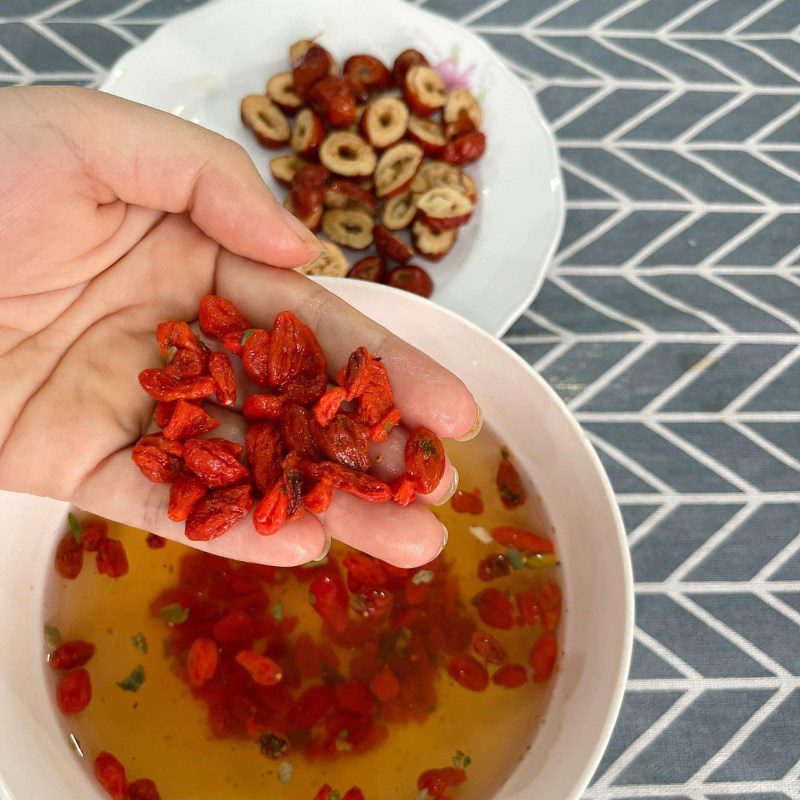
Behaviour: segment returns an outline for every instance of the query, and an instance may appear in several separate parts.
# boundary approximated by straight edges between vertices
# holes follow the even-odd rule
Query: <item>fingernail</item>
[[[281,205],[278,207],[285,223],[297,236],[305,247],[317,254],[323,252],[324,246],[316,236],[298,219],[294,215]]]
[[[442,542],[439,550],[436,555],[437,558],[443,551],[448,541],[449,534],[447,528],[442,524],[443,535]]]
[[[459,437],[455,440],[463,442],[468,441],[476,437],[482,428],[483,416],[480,406],[476,404],[477,412],[472,428],[465,434]]]
[[[434,504],[436,506],[440,506],[446,504],[454,495],[457,490],[459,482],[459,474],[454,465],[453,467],[453,478],[447,494]]]
[[[320,561],[326,558],[329,552],[331,545],[331,537],[326,533],[325,543],[320,553],[313,561]]]

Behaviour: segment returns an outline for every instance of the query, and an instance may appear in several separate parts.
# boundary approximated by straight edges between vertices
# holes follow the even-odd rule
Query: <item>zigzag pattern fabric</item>
[[[554,269],[536,301],[505,337],[553,385],[586,427],[611,477],[626,520],[636,579],[638,620],[633,665],[623,711],[609,748],[586,795],[587,799],[786,800],[800,794],[800,0],[427,0],[426,8],[461,21],[486,38],[535,94],[559,139],[568,200],[567,224]],[[202,0],[0,0],[0,85],[57,82],[97,85],[116,58],[177,13],[202,4]]]

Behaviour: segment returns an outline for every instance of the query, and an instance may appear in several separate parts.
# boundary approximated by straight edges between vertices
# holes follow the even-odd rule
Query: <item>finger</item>
[[[26,89],[26,96],[69,142],[93,180],[98,202],[106,205],[117,198],[131,204],[169,212],[189,212],[196,225],[225,248],[256,260],[285,268],[308,264],[323,249],[316,238],[275,200],[243,148],[229,139],[176,116],[96,91],[74,88],[35,87]]]
[[[480,428],[480,411],[473,397],[463,382],[432,359],[393,334],[314,282],[293,272],[269,270],[229,253],[222,253],[217,261],[216,292],[234,301],[253,324],[270,328],[276,315],[283,310],[291,310],[315,332],[328,358],[330,372],[334,374],[347,360],[351,352],[362,345],[381,359],[387,368],[397,404],[408,427],[428,426],[442,438],[472,438]]]
[[[320,517],[328,535],[362,551],[400,567],[415,568],[428,563],[440,553],[447,541],[447,530],[424,505],[417,503],[401,508],[393,502],[377,504],[366,502],[346,493],[336,491],[330,509]]]
[[[260,536],[253,527],[252,515],[249,514],[219,538],[206,542],[186,540],[183,523],[171,522],[167,516],[169,497],[169,485],[149,483],[141,474],[131,459],[131,449],[126,449],[117,453],[101,465],[82,485],[74,500],[75,504],[89,511],[219,556],[243,561],[289,567],[317,560],[327,552],[328,543],[322,525],[309,513],[300,519],[286,524],[277,535],[266,537]]]

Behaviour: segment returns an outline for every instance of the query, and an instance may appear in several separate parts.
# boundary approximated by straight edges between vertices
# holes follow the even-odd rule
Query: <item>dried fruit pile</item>
[[[320,45],[307,39],[290,46],[290,70],[269,78],[265,95],[250,95],[241,100],[241,118],[263,145],[272,149],[290,145],[294,154],[277,157],[269,163],[275,179],[291,189],[284,205],[313,231],[322,230],[328,238],[328,252],[301,272],[384,282],[429,297],[434,284],[425,270],[409,263],[414,254],[435,262],[452,250],[459,228],[469,221],[479,196],[474,182],[460,167],[482,157],[487,143],[481,128],[483,114],[478,100],[464,87],[448,92],[445,81],[420,52],[412,49],[400,53],[390,71],[377,57],[360,54],[347,58],[340,76],[333,56]],[[362,251],[374,244],[378,253],[361,258],[351,269],[338,245]],[[410,228],[410,244],[398,233]],[[287,119],[294,114],[294,128]]]
[[[171,484],[168,514],[173,521],[185,521],[186,537],[193,541],[208,540],[221,536],[254,507],[253,522],[261,535],[274,535],[286,521],[300,518],[305,512],[321,513],[331,505],[334,491],[345,491],[369,502],[410,504],[418,493],[429,494],[442,478],[445,466],[444,447],[432,431],[423,427],[412,430],[405,448],[406,472],[392,486],[371,475],[370,443],[384,441],[401,420],[385,366],[361,346],[336,375],[337,386],[329,389],[328,362],[313,332],[288,310],[277,315],[272,331],[253,327],[230,301],[209,294],[200,301],[199,326],[204,335],[240,358],[250,380],[265,391],[244,398],[242,412],[248,423],[244,446],[222,438],[199,438],[220,424],[201,404],[213,395],[220,406],[232,406],[237,401],[237,387],[229,355],[222,351],[213,351],[193,333],[187,322],[167,321],[157,326],[157,341],[168,362],[163,368],[146,369],[138,376],[142,388],[157,401],[154,419],[163,432],[144,436],[133,449],[132,457],[144,476],[154,482]]]

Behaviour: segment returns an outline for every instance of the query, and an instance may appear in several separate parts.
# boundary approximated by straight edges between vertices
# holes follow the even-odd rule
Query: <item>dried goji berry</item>
[[[210,375],[214,381],[216,389],[215,393],[218,402],[223,405],[233,405],[236,400],[236,384],[235,377],[229,357],[224,352],[214,352],[210,354],[208,366]]]
[[[166,427],[170,420],[175,408],[177,401],[166,402],[160,401],[156,403],[156,408],[154,414],[154,420],[158,426],[162,428]]]
[[[509,630],[513,627],[513,606],[510,600],[497,589],[491,588],[483,590],[476,598],[478,614],[483,622],[492,627]]]
[[[127,800],[162,800],[156,786],[155,782],[150,779],[138,779],[128,785],[128,791]]]
[[[263,536],[269,536],[275,534],[283,525],[287,519],[289,503],[289,497],[284,482],[281,480],[272,487],[257,504],[254,511],[253,520],[256,531]]]
[[[399,506],[404,507],[413,502],[416,498],[416,490],[414,481],[404,474],[391,485],[392,495],[394,500]]]
[[[202,332],[208,336],[219,339],[230,333],[240,333],[252,327],[232,302],[221,297],[213,295],[206,295],[200,300],[199,311],[199,325]]]
[[[119,760],[108,752],[100,752],[96,758],[94,765],[95,776],[107,794],[115,800],[126,800],[128,784],[125,769]]]
[[[221,536],[248,513],[253,504],[251,485],[247,483],[213,490],[196,504],[186,522],[185,532],[188,539],[195,541],[207,541]]]
[[[168,374],[164,369],[145,369],[139,375],[139,383],[146,392],[156,400],[168,402],[180,399],[195,400],[203,399],[213,394],[215,389],[213,380],[208,376],[185,377],[178,377]]]
[[[129,568],[126,553],[122,542],[111,538],[106,538],[100,542],[96,556],[96,561],[98,572],[106,575],[112,578],[118,578],[127,574]]]
[[[315,479],[326,479],[330,480],[334,488],[353,494],[361,499],[379,503],[385,502],[392,498],[392,489],[384,482],[367,474],[353,470],[331,462],[321,462],[323,463],[306,465],[311,477]]]
[[[296,639],[294,648],[295,664],[301,676],[307,678],[318,678],[323,669],[324,665],[324,657],[320,646],[308,633],[302,633]]]
[[[347,627],[349,614],[349,597],[347,589],[342,579],[337,576],[327,574],[317,577],[309,586],[309,597],[312,606],[322,619],[336,631],[341,633]]]
[[[268,368],[270,348],[270,334],[264,329],[255,329],[250,332],[242,351],[242,362],[251,380],[261,387],[269,386],[269,377]]]
[[[304,499],[304,503],[307,510],[314,514],[321,514],[328,510],[332,502],[333,496],[333,485],[330,480],[324,479],[316,482],[312,489],[306,492]]]
[[[432,769],[424,772],[417,778],[417,787],[420,791],[427,790],[428,794],[435,798],[439,798],[449,788],[463,784],[466,780],[466,772],[462,769],[454,767],[447,767],[439,769]]]
[[[365,800],[365,796],[362,790],[357,786],[352,787],[343,795],[342,800]]]
[[[108,533],[108,528],[105,522],[96,520],[87,523],[82,527],[81,538],[81,544],[84,550],[88,552],[96,552],[101,541],[107,537]]]
[[[254,636],[254,623],[252,618],[244,611],[240,609],[233,609],[215,623],[213,627],[213,635],[216,640],[223,643],[240,642],[248,640]]]
[[[280,428],[281,437],[287,451],[295,453],[304,459],[314,461],[322,457],[312,434],[312,418],[310,412],[301,406],[293,403],[287,403],[284,407],[281,417]]]
[[[347,394],[346,390],[340,387],[336,387],[324,393],[314,406],[314,416],[317,422],[322,426],[326,426],[336,415],[342,403],[346,400]]]
[[[394,699],[399,694],[400,688],[399,682],[394,672],[388,667],[384,667],[381,671],[370,680],[370,691],[382,702],[387,702]]]
[[[494,684],[508,688],[517,688],[525,684],[528,680],[527,671],[524,665],[518,664],[507,664],[499,668],[492,676],[492,681]]]
[[[501,501],[506,508],[511,509],[516,508],[524,504],[527,496],[520,476],[513,464],[508,458],[503,457],[500,462],[496,477],[496,483],[500,495]]]
[[[283,672],[280,666],[273,660],[267,656],[247,650],[242,650],[237,653],[235,657],[237,662],[248,672],[255,683],[262,686],[270,686],[279,683],[283,677]]]
[[[201,351],[186,349],[179,349],[175,353],[171,361],[164,369],[164,374],[169,378],[175,380],[186,380],[200,377],[205,375],[207,371],[208,361],[208,356],[205,351]]]
[[[556,638],[551,631],[545,631],[539,640],[533,647],[530,652],[530,663],[534,672],[533,678],[534,682],[539,683],[545,682],[551,675],[557,658],[558,650]]]
[[[358,415],[363,422],[371,427],[381,422],[394,407],[394,397],[386,369],[382,363],[373,357],[370,362],[369,377],[366,385],[359,396]]]
[[[261,493],[268,493],[281,475],[281,463],[283,455],[283,447],[278,426],[273,422],[260,422],[249,425],[246,435],[246,447],[247,457],[255,486]]]
[[[187,655],[187,669],[191,683],[197,687],[212,679],[216,672],[218,663],[218,649],[215,641],[208,638],[197,638],[192,644]]]
[[[353,679],[343,683],[336,684],[335,691],[338,704],[342,708],[346,710],[362,716],[373,717],[376,711],[376,705],[374,699],[365,685],[361,681]]]
[[[425,427],[420,427],[411,432],[405,448],[406,473],[414,481],[416,490],[422,494],[428,494],[434,490],[442,478],[445,467],[445,455],[444,448],[440,440],[433,431]]]
[[[539,608],[536,596],[533,591],[527,590],[521,590],[517,594],[516,599],[517,609],[524,624],[535,625],[539,618]]]
[[[247,468],[217,439],[203,439],[191,438],[184,443],[184,459],[187,467],[199,477],[209,487],[213,488],[227,486],[240,482],[249,476]]]
[[[170,487],[170,492],[168,510],[168,517],[172,520],[178,522],[185,521],[194,507],[206,494],[208,490],[205,484],[199,477],[189,474],[185,474],[177,477]]]
[[[547,629],[554,630],[556,627],[560,618],[562,602],[561,589],[557,584],[550,583],[542,586],[539,592],[539,603],[542,622]]]
[[[244,402],[242,412],[246,419],[251,422],[265,420],[276,420],[280,419],[283,407],[287,399],[284,395],[264,394],[255,394],[247,397]]]
[[[489,676],[485,667],[472,656],[465,654],[460,654],[452,658],[448,663],[447,670],[451,677],[464,687],[473,691],[481,691],[487,688],[489,683]]]
[[[350,468],[362,471],[368,470],[371,464],[369,456],[369,431],[364,425],[348,415],[339,414],[325,427],[321,426],[316,420],[312,420],[311,429],[315,442],[324,455],[331,460]]]
[[[57,703],[60,710],[63,714],[68,715],[79,713],[89,705],[92,695],[92,688],[90,676],[87,670],[83,668],[79,668],[64,675],[59,684],[57,692]]]
[[[212,430],[219,425],[217,420],[196,403],[183,400],[178,400],[169,422],[164,428],[163,433],[164,438],[168,440],[181,440],[195,437]]]
[[[328,385],[327,362],[317,343],[316,348],[303,356],[301,369],[297,375],[282,386],[281,391],[290,401],[304,405],[310,406],[317,402],[324,394]],[[314,343],[313,335],[309,334],[310,340]]]
[[[327,783],[319,789],[314,798],[314,800],[330,800],[333,790]]]
[[[269,357],[267,370],[270,386],[279,387],[286,383],[298,374],[301,369],[307,337],[307,328],[291,312],[285,311],[277,315],[269,342]]]
[[[491,553],[483,558],[478,564],[477,573],[478,577],[484,581],[490,581],[508,575],[511,570],[510,562],[504,554],[498,553]]]
[[[186,322],[171,320],[157,324],[156,334],[157,340],[161,351],[163,355],[167,355],[171,347],[180,348],[201,352],[202,348],[200,343],[194,333]]]
[[[478,654],[487,661],[491,663],[501,665],[506,663],[509,659],[509,654],[505,646],[489,633],[484,631],[477,631],[473,633],[471,640],[473,647]]]
[[[220,342],[225,349],[237,355],[241,356],[243,349],[242,339],[247,331],[236,330],[226,334],[220,338]]]
[[[166,544],[166,540],[162,537],[152,533],[150,533],[146,538],[146,544],[148,548],[153,549],[159,549],[163,548]]]
[[[399,423],[401,419],[401,412],[394,406],[377,422],[370,428],[369,437],[372,441],[379,442],[387,441],[389,435]]]
[[[500,526],[492,529],[491,534],[495,541],[502,545],[510,548],[513,547],[523,551],[535,553],[554,553],[553,544],[551,540],[534,532],[529,531],[509,526]]]
[[[343,561],[343,565],[345,569],[358,583],[370,586],[380,586],[386,584],[386,573],[378,560],[365,554],[353,552],[346,555]]]
[[[146,478],[151,481],[159,483],[171,483],[184,469],[183,453],[183,443],[176,441],[171,441],[164,438],[162,434],[151,434],[141,438],[132,450],[132,459]]]
[[[465,513],[473,515],[478,515],[482,513],[484,507],[478,488],[472,493],[458,489],[450,501],[453,509],[458,513]]]
[[[92,643],[81,640],[73,640],[75,641],[63,642],[57,647],[50,656],[49,663],[52,668],[61,671],[65,671],[84,666],[92,658],[96,651],[96,647]]]

